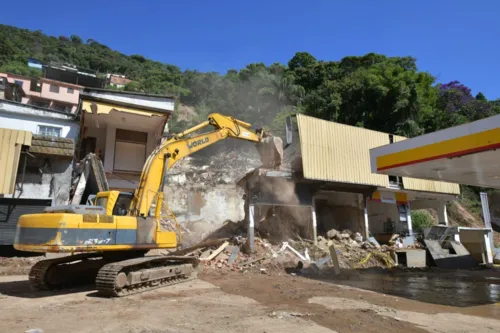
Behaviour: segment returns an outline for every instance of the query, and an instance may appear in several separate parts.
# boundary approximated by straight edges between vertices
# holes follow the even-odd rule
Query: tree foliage
[[[83,40],[77,35],[55,37],[46,35],[41,32],[0,25],[0,70],[36,77],[38,72],[26,66],[26,57],[32,57],[47,62],[69,63],[104,73],[117,73],[125,75],[134,81],[122,89],[129,91],[175,95],[179,102],[196,107],[197,116],[190,119],[175,117],[171,127],[176,129],[189,126],[193,122],[197,122],[213,111],[238,117],[255,125],[276,129],[282,126],[287,114],[302,113],[329,120],[410,137],[500,113],[500,100],[490,101],[481,93],[473,97],[469,88],[457,81],[438,85],[432,75],[418,70],[415,57],[389,57],[380,54],[370,53],[363,56],[349,56],[333,61],[323,61],[306,52],[297,52],[287,65],[275,63],[268,66],[262,63],[253,63],[240,70],[230,70],[224,74],[191,70],[182,70],[176,66],[150,60],[139,54],[128,56],[113,50],[94,39]]]

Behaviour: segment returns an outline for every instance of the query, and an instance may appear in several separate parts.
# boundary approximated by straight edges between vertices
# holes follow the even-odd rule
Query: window
[[[125,216],[127,215],[131,200],[132,200],[132,195],[124,193],[120,193],[114,207],[113,211],[113,215],[120,216]]]
[[[31,103],[32,105],[44,108],[49,108],[49,102],[43,101],[41,100],[31,99],[30,105]]]
[[[30,86],[30,90],[36,92],[41,92],[41,83],[36,79],[32,79],[31,82]]]
[[[70,113],[71,113],[72,107],[69,105],[61,104],[57,103],[53,103],[52,108],[52,109],[63,112]]]
[[[69,94],[73,94],[74,93],[74,89],[72,88],[67,88],[67,93]]]
[[[24,86],[23,85],[23,81],[19,80],[15,80],[14,83],[20,87]]]
[[[39,125],[38,128],[38,133],[39,135],[50,136],[61,137],[61,128],[57,127],[41,125]]]
[[[94,205],[102,207],[106,209],[108,197],[107,197],[103,196],[105,197],[100,197],[96,199],[96,204]]]
[[[55,93],[59,93],[59,86],[51,84],[49,90],[51,91],[49,92]]]

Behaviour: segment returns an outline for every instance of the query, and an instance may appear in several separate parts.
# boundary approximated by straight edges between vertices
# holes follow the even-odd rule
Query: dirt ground
[[[319,276],[301,276],[284,273],[223,272],[207,267],[196,281],[118,299],[97,298],[92,286],[63,292],[34,293],[30,291],[26,275],[0,276],[0,332],[23,332],[37,327],[45,332],[124,332],[139,333],[180,332],[268,332],[276,333],[296,331],[311,332],[399,332],[500,332],[500,272],[493,270],[459,271],[420,271],[344,270],[340,276],[334,276],[328,271]]]

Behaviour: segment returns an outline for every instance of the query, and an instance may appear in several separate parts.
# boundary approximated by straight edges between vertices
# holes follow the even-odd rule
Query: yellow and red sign
[[[371,201],[375,201],[384,203],[403,204],[408,204],[408,200],[407,195],[406,193],[398,192],[380,191],[376,191],[372,194]]]

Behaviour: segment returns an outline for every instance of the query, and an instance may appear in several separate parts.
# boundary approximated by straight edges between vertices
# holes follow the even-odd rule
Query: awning
[[[500,188],[500,151],[496,150],[500,147],[500,115],[439,131],[387,145],[371,149],[370,153],[372,173],[420,178],[424,179],[448,181],[476,186]]]
[[[82,110],[88,113],[99,114],[110,114],[111,111],[114,111],[134,114],[151,117],[154,116],[161,116],[165,117],[167,115],[160,113],[154,112],[141,110],[134,108],[126,106],[116,105],[100,102],[92,101],[85,101],[85,99],[82,103]]]
[[[1,172],[0,179],[0,194],[10,194],[14,193],[18,167],[21,149],[23,145],[30,146],[32,141],[32,133],[27,131],[15,130],[0,128],[0,168]]]

